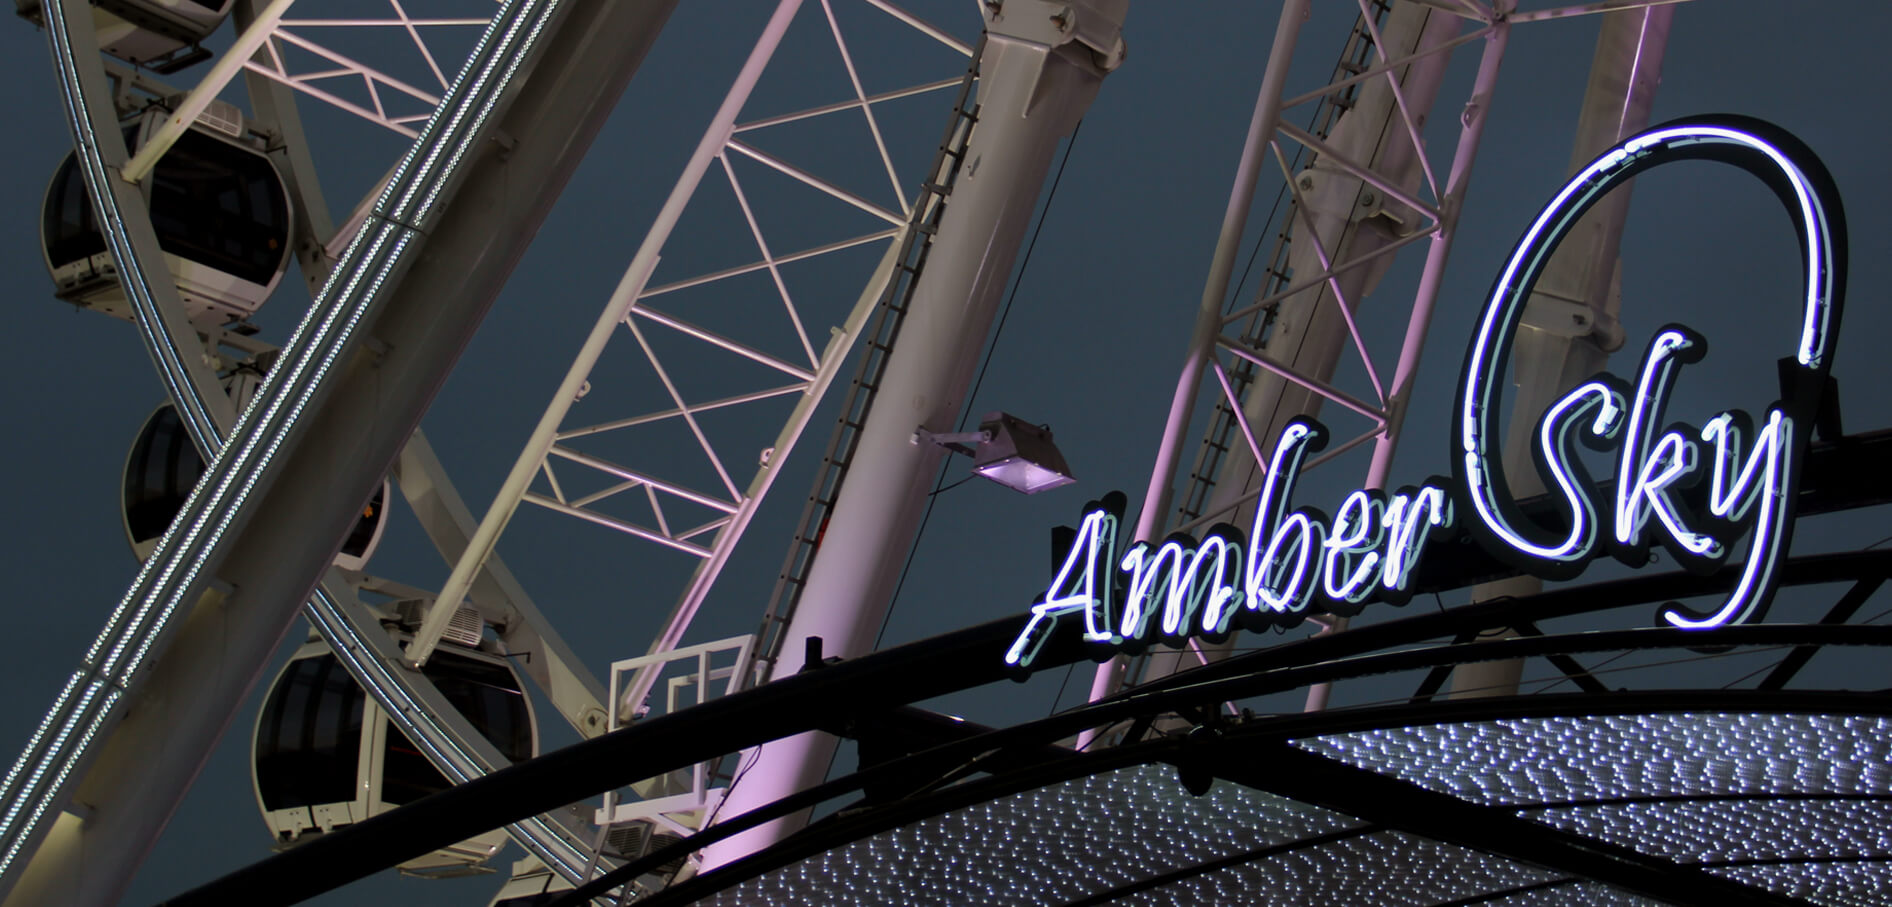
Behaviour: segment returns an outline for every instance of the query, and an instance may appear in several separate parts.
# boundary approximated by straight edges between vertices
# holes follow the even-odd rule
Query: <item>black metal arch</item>
[[[771,870],[889,828],[992,799],[1130,765],[1163,762],[1270,791],[1269,785],[1200,762],[1209,749],[1175,738],[1081,755],[1042,746],[1041,741],[1062,736],[1090,721],[1073,722],[1071,713],[998,731],[960,724],[961,738],[914,755],[845,776],[656,851],[573,893],[568,903],[581,904],[587,894],[600,894],[681,856],[775,818],[872,785],[880,779],[920,774],[937,777],[928,767],[942,763],[956,764],[958,776],[991,770],[992,778],[924,792],[896,803],[854,807],[848,823],[828,823],[768,851],[652,899],[649,904],[687,903]],[[1680,711],[1871,714],[1892,716],[1892,702],[1881,694],[1845,691],[1667,690],[1663,691],[1618,691],[1606,694],[1544,694],[1407,704],[1260,719],[1218,732],[1218,745],[1280,747],[1290,761],[1322,758],[1286,747],[1288,740],[1363,730],[1526,717],[1645,714]],[[1015,754],[1029,746],[1036,758],[1018,759]],[[1292,689],[1305,681],[1284,676],[1281,681]],[[1209,690],[1203,701],[1217,701],[1223,691]],[[1395,819],[1381,819],[1387,827],[1407,827]],[[1842,797],[1834,795],[1806,795],[1806,799]],[[1506,807],[1504,814],[1534,807]],[[1361,810],[1355,803],[1338,811]],[[1163,744],[1176,752],[1150,748]],[[1435,801],[1424,812],[1438,811]]]
[[[1006,675],[1001,655],[1026,622],[1009,618],[806,672],[568,747],[341,830],[238,871],[167,902],[177,904],[294,903],[457,840],[645,778],[802,731],[823,730],[844,735],[862,717],[883,716],[906,704],[997,681]],[[1733,580],[1732,570],[1708,576],[1680,573],[1641,577],[1422,614],[1235,656],[1051,718],[944,743],[780,802],[768,812],[777,816],[910,773],[914,766],[962,766],[961,773],[979,772],[1085,728],[1299,687],[1311,682],[1487,658],[1586,651],[1599,646],[1699,646],[1702,636],[1666,628],[1521,638],[1500,643],[1449,644],[1408,651],[1382,650],[1514,622],[1610,610],[1668,598],[1713,593]],[[1892,645],[1892,628],[1759,624],[1716,631],[1718,643],[1814,646],[1834,644]],[[1892,577],[1892,552],[1876,551],[1795,559],[1783,571],[1783,585]],[[1480,700],[1384,711],[1354,710],[1306,720],[1418,722],[1506,701]],[[1069,665],[1091,657],[1072,626],[1047,642],[1039,663]],[[1594,712],[1615,699],[1594,694],[1571,697],[1545,694],[1527,698],[1534,708]],[[1796,711],[1814,693],[1738,691]],[[1687,691],[1660,693],[1640,708],[1687,700]],[[1119,747],[1108,752],[1110,763],[1124,765],[1141,750]],[[1877,712],[1886,707],[1848,698],[1841,711]],[[1288,727],[1276,720],[1256,723],[1246,730]],[[1750,699],[1751,710],[1777,710]]]
[[[1725,592],[1738,577],[1738,564],[1706,576],[1680,571],[1547,590],[1525,598],[1503,598],[1372,624],[1350,627],[1346,633],[1317,636],[1230,658],[1141,685],[1137,691],[1156,691],[1281,667],[1310,664],[1530,622],[1643,606],[1656,602]],[[1782,587],[1892,578],[1892,549],[1809,556],[1790,560],[1782,571]],[[1727,631],[1745,628],[1728,627],[1717,630],[1711,636],[1695,635],[1691,643],[1720,642]],[[1745,626],[1754,634],[1789,625],[1760,623]]]
[[[1701,871],[1722,864],[1681,864],[1543,825],[1516,815],[1524,807],[1479,805],[1295,748],[1288,740],[1353,731],[1423,724],[1572,715],[1625,715],[1688,711],[1859,714],[1892,715],[1892,704],[1882,695],[1845,692],[1773,692],[1753,690],[1695,690],[1499,697],[1261,719],[1209,737],[1172,737],[1089,753],[1067,753],[1010,771],[888,803],[859,806],[749,858],[675,886],[640,902],[657,907],[691,903],[778,868],[874,834],[975,804],[1130,765],[1160,763],[1277,794],[1363,819],[1375,830],[1394,829],[1560,871],[1571,881],[1592,880],[1671,903],[1777,904],[1797,902]],[[623,868],[612,878],[572,893],[573,904],[707,843],[692,837]],[[1166,874],[1160,884],[1294,849],[1286,845],[1221,858]],[[1072,903],[1101,903],[1159,886],[1154,877]],[[984,749],[1015,728],[967,738],[972,749]],[[1735,861],[1741,863],[1792,863],[1788,860]],[[1847,857],[1844,861],[1877,861],[1875,857]]]

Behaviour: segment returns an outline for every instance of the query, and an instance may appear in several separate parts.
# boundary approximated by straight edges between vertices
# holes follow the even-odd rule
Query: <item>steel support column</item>
[[[1285,0],[1282,9],[1207,278],[1189,348],[1177,383],[1133,539],[1150,539],[1160,535],[1169,508],[1174,473],[1180,462],[1197,391],[1204,371],[1215,352],[1215,343],[1221,327],[1223,302],[1245,230],[1258,179],[1280,118],[1286,82],[1301,29],[1309,15],[1310,0]],[[1113,693],[1120,684],[1126,660],[1118,656],[1098,666],[1094,674],[1089,699],[1095,701]],[[1092,739],[1088,732],[1078,741],[1081,748],[1089,745]]]
[[[1066,5],[1024,0],[984,5],[988,31],[980,71],[978,119],[965,149],[968,163],[955,185],[870,414],[796,611],[785,632],[778,677],[801,670],[807,640],[820,638],[824,655],[858,656],[872,649],[943,449],[913,442],[916,429],[951,432],[961,419],[966,393],[1055,150],[1088,108],[1109,68],[1120,56],[1117,36],[1127,4],[1118,0],[1096,0]],[[827,735],[805,734],[746,753],[742,779],[733,785],[723,811],[735,815],[818,783],[826,772],[836,741]],[[713,866],[769,845],[806,818],[775,822],[706,851],[705,866]]]
[[[1447,180],[1440,231],[1433,236],[1409,316],[1409,325],[1390,387],[1388,407],[1391,416],[1385,432],[1376,440],[1366,486],[1380,489],[1385,483],[1400,433],[1402,419],[1414,390],[1426,334],[1443,280],[1455,232],[1490,109],[1509,36],[1508,24],[1495,23],[1485,46],[1471,96],[1460,118],[1462,133]],[[1304,708],[1311,712],[1326,709],[1332,685],[1322,683],[1310,686]],[[1347,620],[1338,617],[1330,626],[1330,633],[1347,629]]]
[[[1591,207],[1551,259],[1533,291],[1513,353],[1515,397],[1506,437],[1505,477],[1514,494],[1525,497],[1545,491],[1533,461],[1531,438],[1539,415],[1563,393],[1603,369],[1611,352],[1622,344],[1617,289],[1619,249],[1633,187],[1623,187]],[[1572,150],[1570,173],[1576,172],[1605,150],[1649,125],[1675,5],[1622,10],[1604,15]],[[1506,695],[1516,690],[1523,664],[1512,661],[1483,661],[1458,668],[1452,678],[1452,696]],[[1543,581],[1525,575],[1473,588],[1472,600],[1531,595],[1542,589]],[[1492,639],[1512,634],[1514,629],[1493,630]]]
[[[673,9],[674,0],[647,3],[611,2],[568,3],[537,40],[535,53],[519,65],[486,130],[509,141],[478,141],[427,219],[428,232],[405,237],[408,266],[381,289],[381,301],[356,328],[295,425],[300,443],[278,447],[275,466],[255,479],[247,512],[270,515],[226,534],[207,562],[226,594],[193,612],[166,646],[156,647],[109,738],[99,745],[74,798],[86,815],[66,846],[38,861],[12,894],[14,903],[103,903],[115,901],[292,623],[374,486],[380,483]],[[85,861],[86,854],[112,853],[111,861]]]

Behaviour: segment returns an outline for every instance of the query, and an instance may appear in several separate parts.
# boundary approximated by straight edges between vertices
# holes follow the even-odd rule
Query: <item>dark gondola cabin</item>
[[[389,720],[379,704],[365,695],[324,641],[315,640],[304,645],[278,675],[266,697],[253,735],[252,776],[258,801],[268,827],[281,845],[363,820],[448,788],[448,782]],[[448,702],[509,761],[523,761],[536,755],[538,742],[532,709],[518,675],[507,660],[450,643],[441,645],[422,670]],[[507,834],[499,829],[402,864],[403,871],[447,875],[482,864],[503,848]]]
[[[127,457],[124,473],[122,515],[127,537],[140,561],[148,557],[190,494],[205,467],[173,405],[164,402],[147,418]],[[387,522],[386,506],[391,488],[385,480],[364,506],[362,514],[344,540],[334,562],[340,568],[358,571],[364,569],[379,543]]]
[[[175,72],[208,58],[211,54],[199,44],[219,28],[234,6],[235,0],[92,0],[92,20],[99,48],[112,56],[163,74]],[[15,0],[17,13],[37,24],[43,24],[42,0]]]
[[[292,211],[281,175],[264,153],[199,125],[184,132],[141,184],[161,250],[191,321],[209,326],[245,319],[259,308],[279,282],[289,265]],[[119,282],[115,259],[106,246],[76,156],[68,155],[49,184],[43,205],[42,240],[45,261],[55,283],[55,295],[73,304],[128,319],[133,317]],[[134,152],[162,121],[166,111],[155,109],[126,124],[125,139]]]

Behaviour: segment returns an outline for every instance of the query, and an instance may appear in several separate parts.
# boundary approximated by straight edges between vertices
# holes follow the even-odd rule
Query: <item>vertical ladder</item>
[[[1226,397],[1218,394],[1215,411],[1181,495],[1173,526],[1193,522],[1206,512],[1228,450],[1236,442],[1238,421]],[[1254,299],[1262,300],[1287,288],[1293,280],[1289,262],[1292,229],[1298,217],[1293,200],[1287,199],[1285,213],[1273,220],[1273,246]],[[1373,66],[1374,46],[1363,17],[1355,21],[1330,82],[1353,76]],[[1355,83],[1321,98],[1316,107],[1307,130],[1325,140],[1342,115],[1353,107],[1362,83]],[[1265,350],[1276,314],[1274,306],[1256,312],[1241,329],[1240,339],[1256,351]],[[1237,398],[1244,401],[1258,369],[1250,360],[1238,358],[1227,371]],[[1383,22],[1393,0],[1374,0],[1370,5],[1376,25]],[[1297,148],[1291,167],[1298,167],[1306,148]],[[1227,306],[1232,309],[1238,300],[1232,295]]]
[[[1227,396],[1218,393],[1210,424],[1180,495],[1172,526],[1186,525],[1202,517],[1207,511],[1231,445],[1239,442],[1239,422]],[[1285,201],[1285,210],[1271,219],[1272,247],[1253,300],[1261,300],[1287,289],[1294,279],[1289,263],[1293,229],[1298,220],[1296,205],[1283,185],[1277,196],[1277,208]],[[1376,52],[1364,18],[1357,18],[1337,62],[1330,83],[1353,76],[1371,67]],[[1308,132],[1325,139],[1343,115],[1354,107],[1362,83],[1354,83],[1320,98],[1308,124]],[[1278,309],[1272,306],[1256,311],[1241,328],[1239,339],[1257,352],[1266,350]],[[1247,359],[1237,358],[1227,371],[1233,395],[1244,404],[1259,369]],[[1129,661],[1124,680],[1127,687],[1142,683],[1150,662],[1147,657],[1136,657]],[[1375,0],[1369,5],[1377,25],[1383,23],[1393,0]],[[1298,146],[1289,169],[1299,168],[1306,149]],[[1232,310],[1240,299],[1232,295],[1224,310]]]
[[[882,295],[873,327],[810,495],[806,500],[793,541],[774,587],[759,631],[752,680],[760,683],[772,672],[779,656],[784,630],[793,616],[810,569],[819,550],[826,524],[842,487],[905,314],[962,163],[970,135],[978,117],[972,94],[984,45],[983,37],[972,55],[936,155],[912,209],[908,229],[902,232],[894,273]]]

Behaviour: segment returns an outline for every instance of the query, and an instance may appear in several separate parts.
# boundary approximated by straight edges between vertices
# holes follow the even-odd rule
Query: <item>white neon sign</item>
[[[1552,578],[1574,577],[1600,549],[1633,566],[1646,562],[1650,545],[1658,542],[1691,569],[1712,570],[1726,562],[1743,535],[1749,538],[1740,578],[1722,605],[1705,614],[1670,604],[1660,617],[1674,627],[1706,629],[1756,618],[1770,602],[1792,529],[1791,502],[1798,486],[1798,469],[1824,389],[1843,298],[1843,215],[1824,168],[1810,151],[1778,128],[1750,118],[1720,116],[1655,126],[1598,158],[1565,184],[1520,240],[1495,283],[1467,355],[1459,393],[1455,473],[1474,516],[1466,527],[1489,551],[1525,571]],[[1707,343],[1688,329],[1670,325],[1659,330],[1645,353],[1634,388],[1607,374],[1572,391],[1547,409],[1539,430],[1539,463],[1566,505],[1562,538],[1524,517],[1509,496],[1496,454],[1498,402],[1513,336],[1535,280],[1561,240],[1595,201],[1636,174],[1661,163],[1689,158],[1719,159],[1753,174],[1773,189],[1796,226],[1804,264],[1801,327],[1789,370],[1792,397],[1772,404],[1745,454],[1742,442],[1753,420],[1738,411],[1720,413],[1699,431],[1684,425],[1661,430],[1670,390],[1680,370],[1705,355]],[[1617,443],[1616,484],[1605,509],[1574,472],[1567,445],[1581,431],[1595,443]],[[1706,478],[1708,519],[1691,512],[1679,491]],[[1609,511],[1608,541],[1599,545],[1598,509]],[[1712,459],[1702,454],[1703,441],[1714,445]]]
[[[1470,344],[1460,382],[1452,481],[1438,480],[1389,495],[1369,488],[1348,494],[1331,518],[1291,501],[1306,455],[1324,445],[1325,429],[1311,420],[1293,419],[1274,442],[1250,530],[1218,525],[1202,543],[1178,534],[1155,544],[1140,540],[1114,555],[1124,498],[1117,494],[1090,508],[1051,585],[1006,656],[1007,664],[1026,669],[1060,617],[1082,612],[1087,643],[1136,651],[1159,639],[1178,644],[1189,635],[1220,639],[1236,624],[1250,629],[1297,623],[1313,610],[1352,615],[1370,600],[1402,604],[1427,541],[1467,535],[1489,553],[1523,571],[1553,579],[1570,579],[1603,554],[1639,567],[1658,543],[1692,570],[1715,570],[1742,547],[1746,556],[1728,598],[1704,613],[1671,602],[1657,613],[1669,626],[1703,630],[1759,618],[1771,600],[1788,547],[1801,464],[1825,387],[1843,298],[1844,217],[1818,158],[1789,135],[1758,120],[1720,115],[1657,126],[1602,155],[1565,184],[1522,236],[1496,280]],[[1667,421],[1666,407],[1680,372],[1707,353],[1707,341],[1683,326],[1663,326],[1647,346],[1634,385],[1605,373],[1580,384],[1547,407],[1531,436],[1556,525],[1540,525],[1512,499],[1500,465],[1498,404],[1514,336],[1534,283],[1557,246],[1592,204],[1632,176],[1661,163],[1696,157],[1732,163],[1769,184],[1794,220],[1806,267],[1799,338],[1782,370],[1786,398],[1769,406],[1759,423],[1742,411],[1723,411],[1700,428]],[[1576,456],[1577,443],[1615,453],[1614,484],[1603,489],[1588,478]]]
[[[1367,599],[1402,602],[1409,598],[1408,581],[1423,544],[1453,528],[1451,497],[1438,485],[1402,489],[1390,496],[1375,490],[1353,492],[1330,520],[1312,508],[1292,508],[1293,492],[1307,454],[1323,445],[1326,431],[1309,419],[1295,419],[1283,430],[1273,450],[1253,526],[1246,538],[1232,525],[1217,526],[1200,543],[1179,534],[1154,545],[1145,541],[1130,545],[1121,557],[1110,556],[1124,503],[1117,493],[1089,508],[1049,587],[1005,657],[1008,664],[1027,668],[1061,616],[1083,613],[1086,641],[1137,652],[1156,640],[1178,643],[1192,635],[1221,640],[1237,625],[1250,630],[1297,623],[1313,610],[1354,614]],[[1121,603],[1111,594],[1122,577]]]

